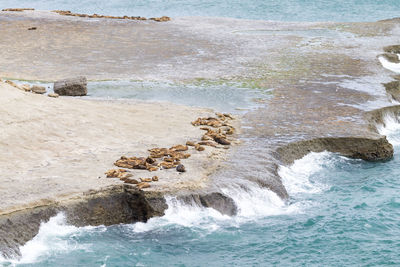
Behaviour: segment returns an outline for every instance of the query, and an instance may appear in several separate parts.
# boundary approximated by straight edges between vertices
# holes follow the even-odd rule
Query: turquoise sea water
[[[250,19],[284,21],[372,21],[400,16],[400,1],[396,0],[283,0],[278,1],[274,0],[225,0],[221,1],[201,0],[172,0],[168,1],[160,0],[54,0],[0,0],[0,8],[17,7],[32,7],[37,9],[50,10],[58,9],[69,10],[76,12],[105,14],[116,15],[135,15],[149,17],[166,15],[174,17],[181,16],[207,16],[228,17]]]

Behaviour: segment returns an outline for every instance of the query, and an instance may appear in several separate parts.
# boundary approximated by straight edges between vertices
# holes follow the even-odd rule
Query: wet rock
[[[137,185],[138,190],[139,189],[149,188],[152,186],[148,183],[146,182],[142,182],[138,184]]]
[[[387,53],[389,53],[400,54],[400,45],[392,45],[390,46],[384,47],[384,51]]]
[[[395,63],[400,63],[400,60],[398,55],[396,54],[388,53],[386,53],[382,55],[384,58],[390,62]]]
[[[54,84],[54,92],[60,95],[73,96],[82,96],[87,95],[87,79],[84,77],[78,77],[76,78],[67,79],[56,81]]]
[[[387,160],[393,158],[393,147],[387,140],[385,136],[381,136],[376,138],[356,137],[334,137],[318,138],[291,143],[277,149],[277,157],[285,164],[290,164],[294,162],[294,160],[299,159],[311,152],[321,152],[326,151],[338,153],[349,158],[362,159],[368,161],[374,161]]]
[[[32,86],[31,90],[33,93],[40,94],[45,94],[46,92],[46,88],[42,86],[39,86],[36,85]]]
[[[183,164],[179,164],[176,168],[177,171],[180,172],[186,172],[185,166]]]
[[[218,211],[222,214],[233,216],[237,214],[237,208],[232,198],[229,197],[221,193],[217,192],[211,192],[213,193],[198,194],[194,194],[182,196],[178,196],[178,199],[184,201],[185,203],[192,204],[193,202],[200,206],[212,208]]]
[[[159,180],[158,176],[153,176],[152,179],[152,181],[159,181]]]
[[[143,182],[152,182],[153,181],[152,178],[140,178],[140,181]]]
[[[8,258],[12,257],[15,258],[21,255],[19,248],[36,236],[42,223],[61,212],[65,214],[68,225],[73,225],[79,227],[91,225],[93,226],[104,225],[108,226],[123,223],[128,224],[136,222],[145,222],[149,219],[156,216],[163,216],[165,211],[168,207],[163,194],[154,192],[147,192],[138,190],[130,184],[122,184],[116,186],[107,188],[91,194],[85,194],[73,201],[59,202],[48,205],[35,206],[0,215],[0,256]]]
[[[48,97],[57,98],[59,97],[59,95],[55,93],[50,93],[49,92]]]

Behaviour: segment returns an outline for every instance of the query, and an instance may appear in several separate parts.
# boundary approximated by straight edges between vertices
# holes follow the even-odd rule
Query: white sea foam
[[[168,207],[163,217],[155,217],[150,219],[145,223],[139,222],[131,225],[134,232],[142,232],[151,231],[167,225],[177,225],[185,227],[193,227],[209,231],[213,231],[219,228],[221,222],[229,220],[230,217],[222,214],[214,209],[210,208],[201,207],[195,203],[186,203],[173,197],[166,197],[166,200]]]
[[[400,146],[400,124],[399,119],[394,116],[396,115],[390,114],[386,114],[383,119],[384,124],[380,124],[376,126],[378,131],[381,135],[385,135],[390,143],[395,146]]]
[[[391,71],[398,73],[400,73],[400,63],[395,63],[388,61],[385,57],[381,56],[380,58],[379,56],[379,60],[383,67]],[[399,54],[396,55],[399,57]]]
[[[241,185],[237,184],[233,184],[228,187],[222,189],[222,192],[233,199],[238,209],[238,215],[234,218],[238,224],[239,223],[246,221],[258,219],[258,218],[268,216],[273,216],[292,213],[296,213],[300,212],[300,208],[298,204],[288,205],[276,194],[267,188],[261,187],[257,183],[246,182],[246,184]]]
[[[296,161],[290,166],[280,166],[278,173],[282,179],[282,181],[290,196],[291,195],[295,195],[301,193],[319,193],[327,189],[329,186],[319,181],[313,181],[309,178],[314,174],[320,171],[327,165],[331,163],[332,159],[332,153],[328,152],[324,152],[318,153],[311,152],[302,158]]]
[[[20,247],[21,257],[18,259],[8,259],[0,258],[0,264],[11,264],[12,267],[21,264],[31,264],[40,261],[40,258],[45,258],[55,253],[61,253],[72,250],[79,249],[87,249],[84,245],[74,242],[73,243],[69,237],[82,231],[89,231],[96,227],[86,227],[80,228],[66,224],[64,213],[60,213],[46,222],[41,224],[38,234],[24,245]]]

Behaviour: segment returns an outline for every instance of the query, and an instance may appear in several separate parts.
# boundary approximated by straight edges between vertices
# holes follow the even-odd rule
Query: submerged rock
[[[73,96],[82,96],[87,95],[87,79],[84,77],[78,77],[76,78],[67,79],[56,81],[54,84],[54,92],[60,95]]]

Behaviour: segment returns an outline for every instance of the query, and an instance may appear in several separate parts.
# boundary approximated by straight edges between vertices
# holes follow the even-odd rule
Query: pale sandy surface
[[[21,91],[2,82],[0,86],[0,192],[1,198],[0,213],[29,206],[70,197],[89,190],[96,190],[122,182],[117,179],[105,178],[104,171],[114,167],[112,163],[122,155],[131,156],[146,156],[148,148],[157,147],[169,147],[176,144],[183,144],[188,140],[200,140],[202,131],[189,123],[199,116],[212,114],[209,110],[199,109],[169,104],[134,102],[99,102],[62,97],[56,99]],[[218,150],[208,148],[202,153],[190,148],[191,157],[183,162],[188,171],[180,175],[174,169],[153,172],[133,170],[134,177],[150,177],[157,174],[161,181],[152,184],[152,190],[172,191],[183,188],[198,188],[204,186],[207,179],[207,175],[217,164],[216,158],[220,157]]]

